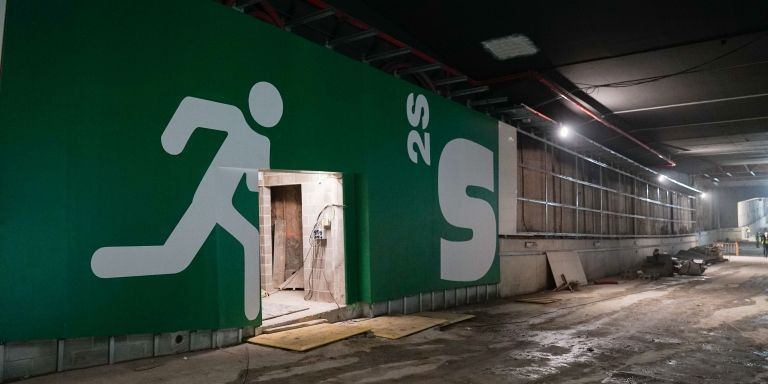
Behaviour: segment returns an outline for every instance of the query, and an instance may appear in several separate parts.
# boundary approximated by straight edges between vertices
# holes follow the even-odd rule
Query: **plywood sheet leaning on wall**
[[[565,275],[567,282],[577,282],[581,285],[587,285],[588,283],[580,258],[575,252],[567,251],[547,251],[546,254],[553,276],[557,284],[561,284],[561,275]]]
[[[285,220],[281,219],[274,219],[274,233],[273,240],[274,238],[273,253],[273,286],[279,286],[286,280],[285,276],[286,256]]]

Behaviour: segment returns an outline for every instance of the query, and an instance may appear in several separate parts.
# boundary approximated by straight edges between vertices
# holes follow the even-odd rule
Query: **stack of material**
[[[643,276],[668,277],[674,276],[674,264],[672,256],[668,254],[660,252],[655,248],[653,256],[647,256],[645,262],[642,267]]]
[[[693,275],[695,276],[702,275],[706,269],[704,263],[696,260],[683,260],[675,264],[675,272],[681,275]]]
[[[725,261],[721,248],[713,245],[706,246],[700,246],[691,248],[687,250],[681,250],[674,256],[681,260],[702,260],[706,264],[717,263]]]

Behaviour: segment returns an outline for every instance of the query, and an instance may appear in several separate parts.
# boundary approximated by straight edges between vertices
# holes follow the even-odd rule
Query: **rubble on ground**
[[[641,278],[654,280],[660,277],[670,277],[676,275],[692,275],[696,276],[701,275],[705,272],[707,266],[711,264],[727,261],[723,256],[722,248],[715,245],[693,247],[687,250],[678,251],[674,256],[666,253],[662,253],[656,248],[652,256],[647,256],[645,261],[637,271],[629,270],[625,273],[625,278]]]
[[[693,275],[695,276],[702,275],[706,269],[706,267],[703,262],[696,260],[690,259],[692,260],[686,260],[678,261],[675,272],[680,275]]]
[[[699,246],[684,250],[678,251],[675,257],[680,260],[700,260],[707,264],[711,264],[726,261],[723,256],[722,248],[714,245],[708,245],[706,246]]]

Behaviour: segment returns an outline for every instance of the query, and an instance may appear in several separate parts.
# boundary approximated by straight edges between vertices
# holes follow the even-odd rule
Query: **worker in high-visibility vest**
[[[763,251],[764,257],[768,258],[768,230],[761,235],[761,238],[763,247]]]

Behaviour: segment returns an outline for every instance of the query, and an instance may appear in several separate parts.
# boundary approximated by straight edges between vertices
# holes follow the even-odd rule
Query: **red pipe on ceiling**
[[[588,116],[620,134],[667,162],[669,166],[676,166],[676,163],[633,136],[594,113],[567,91],[558,86],[537,73],[536,77],[538,81],[550,89],[554,93],[560,97],[570,102],[574,105],[581,111]]]
[[[454,76],[463,76],[463,74],[457,70],[451,67],[439,62],[435,59],[427,54],[421,51],[409,46],[401,41],[390,35],[379,31],[377,31],[377,37],[397,48],[407,48],[411,49],[411,54],[416,57],[430,64],[435,63],[439,63],[447,74]],[[373,29],[369,25],[335,8],[335,13],[337,17],[362,30]],[[304,0],[309,4],[321,10],[331,8],[330,5],[321,0]],[[469,84],[474,85],[474,80],[468,80]]]
[[[469,79],[467,82],[471,85],[487,85],[526,78],[535,78],[558,96],[570,102],[586,115],[615,131],[668,163],[669,166],[676,166],[676,163],[633,136],[594,113],[573,95],[545,78],[537,72],[533,71],[523,72],[523,73],[507,75],[491,79],[480,81]],[[413,55],[428,63],[439,63],[448,74],[455,76],[462,76],[463,74],[455,69],[439,62],[435,59],[423,52],[408,46],[404,43],[390,35],[377,31],[377,37],[385,41],[398,48],[410,48]],[[337,17],[363,30],[372,29],[369,25],[339,10],[334,10]],[[325,9],[332,7],[321,0],[304,0],[309,4],[319,9]]]

